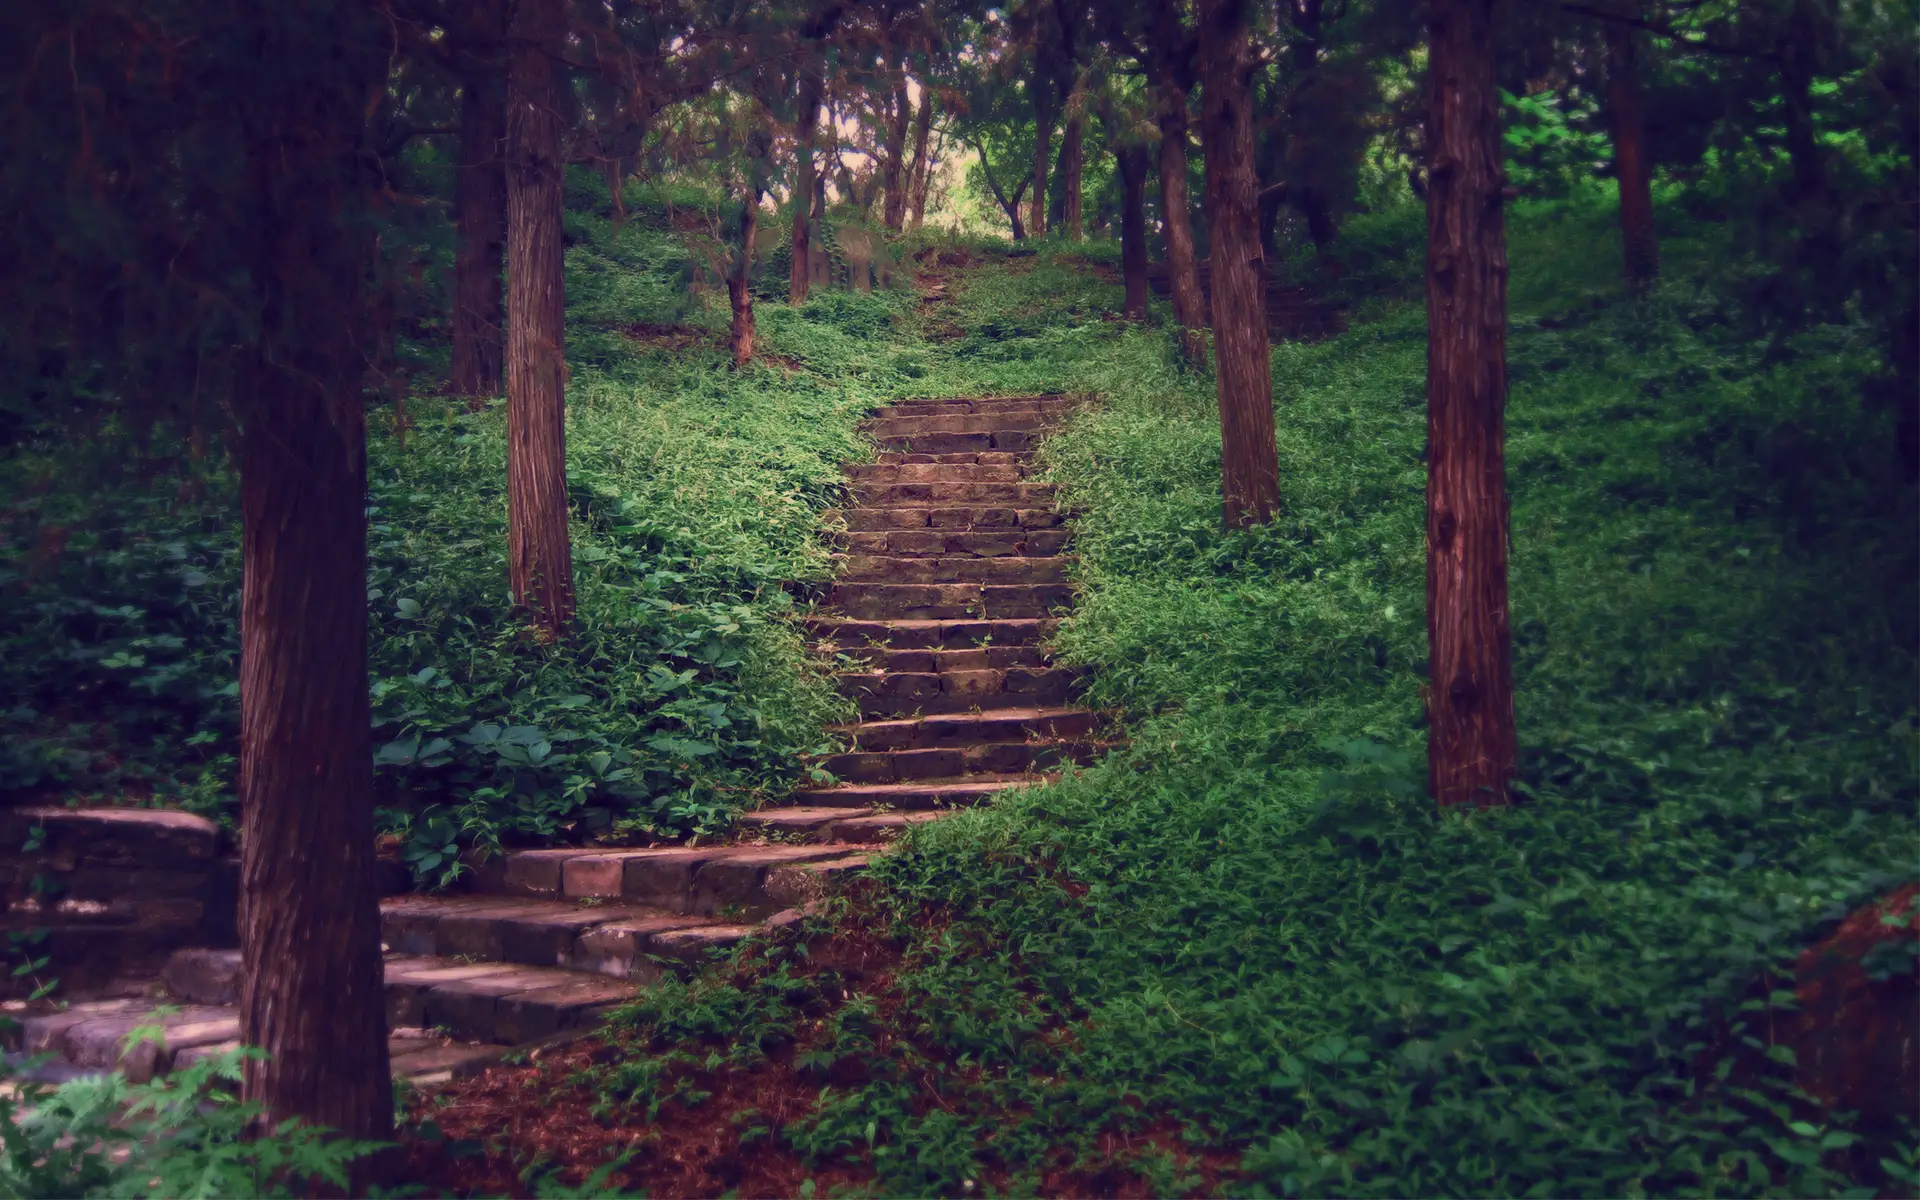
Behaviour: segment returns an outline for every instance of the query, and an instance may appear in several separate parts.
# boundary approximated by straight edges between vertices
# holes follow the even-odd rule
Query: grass
[[[1421,793],[1423,317],[1417,305],[1417,224],[1402,213],[1358,220],[1349,234],[1356,319],[1340,337],[1274,350],[1283,509],[1271,527],[1229,534],[1218,528],[1219,443],[1207,382],[1178,370],[1163,332],[1114,322],[1119,295],[1052,254],[980,265],[923,324],[928,387],[941,391],[1090,390],[1106,401],[1047,444],[1048,465],[1077,510],[1082,598],[1061,645],[1097,672],[1094,699],[1130,716],[1131,748],[1068,780],[921,828],[876,873],[883,886],[799,940],[750,949],[728,972],[653,996],[616,1033],[617,1065],[525,1083],[533,1096],[583,1090],[617,1123],[759,1074],[811,1076],[814,1099],[753,1150],[883,1194],[1228,1190],[1260,1194],[1829,1194],[1912,1182],[1913,1131],[1859,1128],[1796,1091],[1789,1049],[1765,1035],[1789,1007],[1793,956],[1842,915],[1916,873],[1912,499],[1858,383],[1876,367],[1855,328],[1819,327],[1772,346],[1740,340],[1718,265],[1730,252],[1711,227],[1669,230],[1669,283],[1645,305],[1617,296],[1605,209],[1562,204],[1515,215],[1510,462],[1514,533],[1513,600],[1524,803],[1510,811],[1440,814]],[[881,968],[849,973],[832,948],[857,934],[885,946]]]

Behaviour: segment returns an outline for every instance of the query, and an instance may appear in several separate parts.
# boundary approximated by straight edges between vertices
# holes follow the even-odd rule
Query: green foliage
[[[202,1058],[152,1083],[134,1085],[118,1074],[86,1075],[54,1087],[24,1079],[11,1080],[0,1098],[0,1192],[17,1197],[146,1197],[193,1198],[306,1195],[322,1182],[347,1191],[350,1165],[381,1147],[329,1137],[328,1131],[287,1120],[263,1136],[253,1136],[259,1106],[240,1102],[234,1095],[246,1058],[260,1056],[258,1050],[231,1050]],[[134,1037],[160,1037],[158,1028],[135,1031]]]

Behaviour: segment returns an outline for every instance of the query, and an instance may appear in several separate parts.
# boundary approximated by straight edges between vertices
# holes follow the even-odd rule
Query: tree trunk
[[[929,90],[923,92],[921,103],[914,116],[914,148],[908,188],[908,228],[918,231],[923,225],[931,169],[930,150],[930,138],[934,101],[933,93]]]
[[[901,72],[896,74],[893,98],[883,153],[884,187],[885,194],[883,221],[886,228],[897,232],[903,228],[907,206],[906,175],[906,149],[912,107],[905,74]]]
[[[455,394],[476,397],[500,394],[504,348],[502,285],[502,265],[506,234],[506,190],[504,160],[506,113],[504,72],[497,62],[467,73],[462,86],[459,170],[456,181],[457,241],[455,271],[455,306],[452,337],[451,389]]]
[[[514,22],[514,45],[509,70],[508,160],[509,257],[508,412],[509,571],[512,594],[549,641],[560,637],[571,619],[574,607],[565,469],[565,390],[560,87],[551,52],[557,48],[565,18],[565,0],[521,0]]]
[[[1036,126],[1036,147],[1031,186],[1030,213],[1028,226],[1033,236],[1044,237],[1047,231],[1047,208],[1048,170],[1052,136],[1053,104],[1040,94],[1042,88],[1050,88],[1050,84],[1042,83],[1036,90],[1035,112]]]
[[[1181,330],[1181,345],[1189,361],[1204,362],[1206,345],[1200,331],[1207,325],[1206,301],[1199,282],[1190,215],[1190,204],[1187,187],[1187,143],[1188,117],[1186,92],[1169,83],[1160,84],[1160,109],[1157,120],[1161,135],[1158,160],[1162,224],[1175,320]]]
[[[1122,225],[1122,256],[1125,291],[1123,315],[1132,320],[1144,320],[1148,314],[1147,254],[1145,227],[1144,196],[1148,162],[1146,148],[1135,143],[1117,149],[1116,162],[1123,186]]]
[[[1427,616],[1430,653],[1428,693],[1430,788],[1440,805],[1507,803],[1516,761],[1507,588],[1508,507],[1504,487],[1505,324],[1507,271],[1503,216],[1504,173],[1498,120],[1500,107],[1493,54],[1492,0],[1434,0],[1430,30],[1427,298],[1429,329],[1428,384]]]
[[[1063,198],[1062,215],[1067,237],[1074,242],[1083,238],[1083,202],[1082,179],[1084,163],[1083,120],[1077,104],[1071,109],[1064,128],[1062,152]]]
[[[793,191],[792,258],[789,281],[789,304],[797,306],[807,302],[810,282],[808,264],[811,230],[810,207],[816,188],[814,148],[824,87],[824,74],[810,64],[802,76],[799,92],[795,181]]]
[[[1786,145],[1793,174],[1790,196],[1797,205],[1824,195],[1826,188],[1825,162],[1813,116],[1812,85],[1821,38],[1820,19],[1814,9],[1815,0],[1793,0],[1780,50],[1783,112]]]
[[[385,78],[388,34],[371,7],[343,5],[296,17],[267,4],[239,10],[260,60],[281,66],[259,76],[239,121],[245,133],[253,222],[232,234],[251,239],[261,335],[245,354],[234,403],[240,422],[242,569],[239,792],[242,829],[239,923],[243,968],[240,1002],[241,1038],[268,1055],[245,1066],[243,1097],[260,1105],[265,1128],[295,1117],[361,1140],[390,1137],[392,1114],[374,859],[366,599],[365,321],[361,291],[371,263],[364,103]]]
[[[1269,522],[1278,500],[1278,469],[1265,304],[1265,264],[1258,233],[1257,182],[1253,164],[1252,51],[1248,23],[1249,0],[1201,0],[1198,8],[1206,198],[1210,237],[1211,310],[1223,445],[1223,506],[1228,528]]]
[[[1636,30],[1622,22],[1605,22],[1607,58],[1607,88],[1614,147],[1623,253],[1623,274],[1629,293],[1643,296],[1658,276],[1658,241],[1653,222],[1650,166],[1645,151],[1645,119],[1639,91]]]
[[[729,343],[734,367],[743,367],[751,360],[754,341],[754,317],[750,287],[759,201],[759,188],[751,184],[741,202],[738,227],[739,243],[735,249],[727,283],[731,310]]]

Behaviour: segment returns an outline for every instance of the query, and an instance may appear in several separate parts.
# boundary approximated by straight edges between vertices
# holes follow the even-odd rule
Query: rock
[[[233,1005],[238,1003],[241,984],[242,964],[240,950],[224,949],[189,948],[176,951],[167,961],[160,977],[171,995],[181,1000],[204,1005]]]

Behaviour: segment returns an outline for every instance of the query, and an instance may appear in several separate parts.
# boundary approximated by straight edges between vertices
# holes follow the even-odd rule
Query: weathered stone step
[[[845,844],[878,844],[896,840],[911,826],[941,819],[948,814],[941,810],[919,810],[849,817],[831,822],[827,827],[827,837],[834,842]]]
[[[1010,529],[978,531],[929,529],[857,530],[839,534],[836,539],[849,552],[897,557],[969,555],[979,557],[1045,557],[1057,554],[1071,541],[1071,531],[1056,527],[1044,529]]]
[[[832,556],[841,564],[836,577],[845,582],[947,583],[962,582],[1025,583],[1029,584],[1066,583],[1073,559],[1066,556],[977,556],[971,555],[905,556],[875,555],[853,553]]]
[[[892,783],[975,775],[1015,774],[1056,770],[1068,764],[1089,764],[1108,747],[1096,742],[1028,741],[974,743],[954,747],[834,754],[821,760],[820,765],[841,781],[849,783]]]
[[[1013,431],[1032,432],[1045,429],[1058,420],[1058,416],[1029,410],[980,413],[956,412],[936,412],[925,415],[882,416],[866,421],[864,428],[874,439],[888,442],[938,434],[994,434]]]
[[[1043,647],[1035,645],[989,645],[978,647],[946,650],[934,649],[891,649],[884,647],[860,646],[826,651],[834,657],[843,657],[874,671],[894,671],[916,673],[941,673],[987,669],[1038,668],[1051,665],[1051,656]]]
[[[869,432],[882,450],[925,455],[941,455],[995,451],[1025,451],[1031,449],[1041,438],[1035,430],[1009,429],[953,432],[939,431],[894,432],[871,428]]]
[[[658,978],[660,971],[643,956],[653,951],[651,939],[661,937],[659,953],[670,954],[677,943],[700,940],[698,932],[727,924],[710,916],[669,912],[664,908],[521,898],[493,894],[439,896],[415,895],[393,898],[381,903],[382,937],[389,950],[400,954],[553,967],[640,979]],[[610,946],[626,948],[625,956],[608,951]]]
[[[1051,505],[1057,491],[1057,485],[1037,482],[944,481],[868,484],[854,485],[853,492],[857,505],[869,507],[888,507],[920,503],[951,505],[959,504],[1034,507]]]
[[[983,802],[999,791],[1046,782],[1041,775],[1009,774],[1004,775],[971,775],[949,780],[925,780],[903,783],[869,784],[847,784],[825,788],[810,788],[792,793],[795,802],[812,806],[836,806],[867,809],[883,805],[900,810],[929,810]]]
[[[877,619],[956,619],[970,617],[1041,618],[1072,603],[1074,588],[1067,584],[892,584],[861,582],[835,583],[829,591],[828,603],[849,617]]]
[[[1038,740],[1089,740],[1101,726],[1102,716],[1091,709],[1063,706],[966,713],[932,714],[915,718],[867,721],[834,730],[848,738],[854,751],[910,750]]]
[[[906,715],[918,712],[957,712],[1063,704],[1074,693],[1082,677],[1077,669],[1062,667],[1016,668],[998,669],[987,668],[939,673],[867,671],[838,673],[835,680],[841,693],[855,699],[863,715]]]
[[[846,647],[868,646],[898,649],[944,649],[1043,644],[1057,632],[1059,621],[1054,618],[939,619],[903,619],[885,620],[855,619],[835,614],[818,614],[804,618],[803,623],[814,640]]]
[[[883,413],[890,409],[905,412],[936,411],[986,412],[1035,408],[1054,410],[1070,409],[1082,403],[1083,398],[1074,394],[1052,393],[1026,396],[988,397],[917,398],[893,401]]]
[[[844,468],[846,476],[857,483],[870,485],[889,484],[978,482],[1019,482],[1026,479],[1028,468],[1021,464],[982,464],[975,462],[956,463],[878,463],[853,465]]]
[[[1052,528],[1063,523],[1065,515],[1053,509],[1006,506],[909,503],[890,506],[858,507],[840,511],[846,529],[854,531],[869,530],[922,529],[953,530],[998,529],[1003,530]]]
[[[897,812],[876,814],[859,807],[773,807],[743,816],[740,823],[745,827],[800,837],[810,842],[842,844],[876,844],[892,840],[908,826],[936,819],[945,814],[939,811]]]
[[[1036,456],[1032,450],[1017,451],[967,451],[935,454],[893,451],[882,451],[877,453],[874,460],[876,465],[907,464],[1030,464]]]
[[[576,900],[592,898],[661,910],[668,914],[737,917],[760,916],[782,907],[765,889],[769,873],[779,866],[833,857],[834,851],[794,846],[672,846],[637,850],[574,848],[512,852],[476,872],[475,890],[488,894]]]

